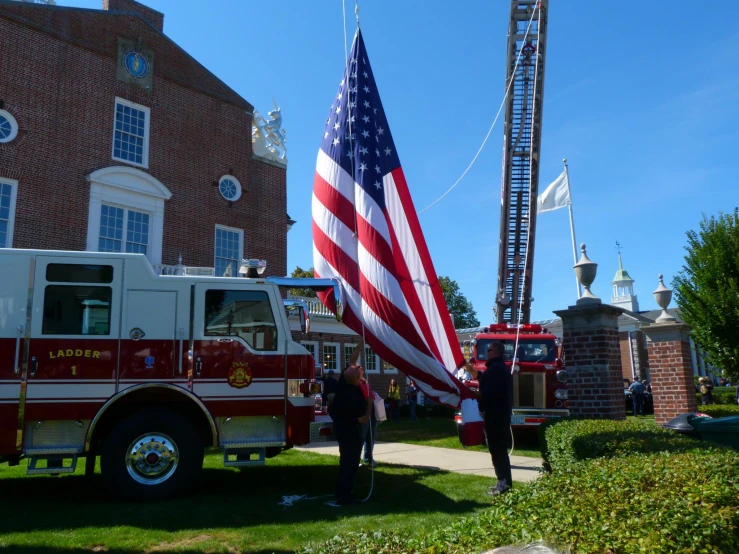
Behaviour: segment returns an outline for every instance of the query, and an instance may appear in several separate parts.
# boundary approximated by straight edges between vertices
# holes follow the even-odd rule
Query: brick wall
[[[252,159],[250,105],[171,42],[138,17],[90,10],[63,9],[31,4],[4,5],[0,18],[0,51],[7,53],[0,67],[0,98],[18,121],[20,134],[12,143],[0,145],[0,176],[19,180],[13,247],[22,248],[85,250],[91,185],[84,178],[96,169],[125,164],[111,159],[115,96],[149,107],[151,114],[148,168],[141,169],[166,185],[173,197],[165,202],[162,263],[175,264],[180,253],[186,265],[213,267],[216,223],[244,230],[244,256],[267,259],[267,275],[286,275],[286,169]],[[153,84],[150,91],[117,80],[117,36],[138,37],[154,51]],[[223,198],[213,183],[229,172],[242,184],[242,197],[232,204]],[[124,4],[134,4],[128,0],[109,0],[110,10]]]
[[[628,332],[619,332],[619,344],[622,363],[622,377],[631,381],[633,380],[630,353]]]
[[[569,413],[592,418],[625,419],[625,408],[623,396],[622,358],[617,325],[617,317],[623,312],[618,308],[600,304],[595,305],[574,306],[569,309],[555,312],[563,321],[563,340],[567,353],[568,391]]]
[[[661,425],[681,414],[697,411],[697,405],[693,375],[690,346],[689,342],[682,340],[648,341],[652,389],[656,424]]]
[[[162,31],[163,29],[164,14],[133,0],[102,0],[102,10],[123,11],[136,13],[140,15],[159,30]]]

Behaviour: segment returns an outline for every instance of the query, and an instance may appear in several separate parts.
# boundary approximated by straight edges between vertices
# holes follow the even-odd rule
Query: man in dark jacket
[[[369,420],[368,405],[359,386],[359,372],[355,366],[351,366],[344,370],[342,377],[339,382],[334,399],[329,408],[329,413],[334,423],[334,432],[339,443],[340,459],[340,466],[336,497],[336,505],[348,505],[354,503],[352,496],[352,488],[359,465],[362,447],[364,442],[362,431],[363,425]]]
[[[490,488],[489,493],[494,496],[507,492],[512,486],[512,478],[510,461],[508,453],[511,437],[510,433],[512,406],[512,377],[509,369],[503,359],[504,348],[502,343],[491,343],[488,349],[488,358],[485,372],[474,372],[472,376],[478,378],[479,388],[477,394],[479,409],[483,412],[486,438],[498,482],[496,486]]]

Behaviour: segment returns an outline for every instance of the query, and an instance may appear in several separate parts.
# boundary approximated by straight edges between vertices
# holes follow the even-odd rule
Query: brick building
[[[242,257],[267,259],[267,274],[286,275],[286,165],[254,156],[252,148],[253,107],[163,33],[164,15],[132,0],[102,0],[102,10],[73,8],[0,0],[0,200],[0,247],[127,252],[143,252],[153,264],[176,264],[180,255],[186,266],[214,267],[217,275],[234,274]]]

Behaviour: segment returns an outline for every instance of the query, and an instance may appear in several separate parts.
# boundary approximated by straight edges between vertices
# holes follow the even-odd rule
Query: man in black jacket
[[[498,482],[496,486],[491,488],[488,493],[495,496],[506,492],[512,487],[512,478],[510,461],[508,451],[510,444],[510,433],[512,406],[512,377],[509,369],[503,359],[504,348],[502,343],[490,343],[488,350],[488,358],[485,372],[473,371],[473,376],[478,379],[479,387],[477,394],[479,408],[484,416],[486,438]]]
[[[340,459],[339,476],[336,495],[336,504],[347,505],[354,503],[352,496],[352,488],[359,465],[364,438],[362,434],[363,425],[369,420],[368,405],[359,386],[359,372],[355,365],[345,369],[339,382],[334,399],[329,408],[329,413],[334,423],[334,432],[339,443]]]

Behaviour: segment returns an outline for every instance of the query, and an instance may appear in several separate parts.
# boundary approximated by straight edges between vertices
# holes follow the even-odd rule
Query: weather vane
[[[616,241],[616,245],[615,248],[620,255],[621,248],[622,248],[619,242],[620,241]]]

